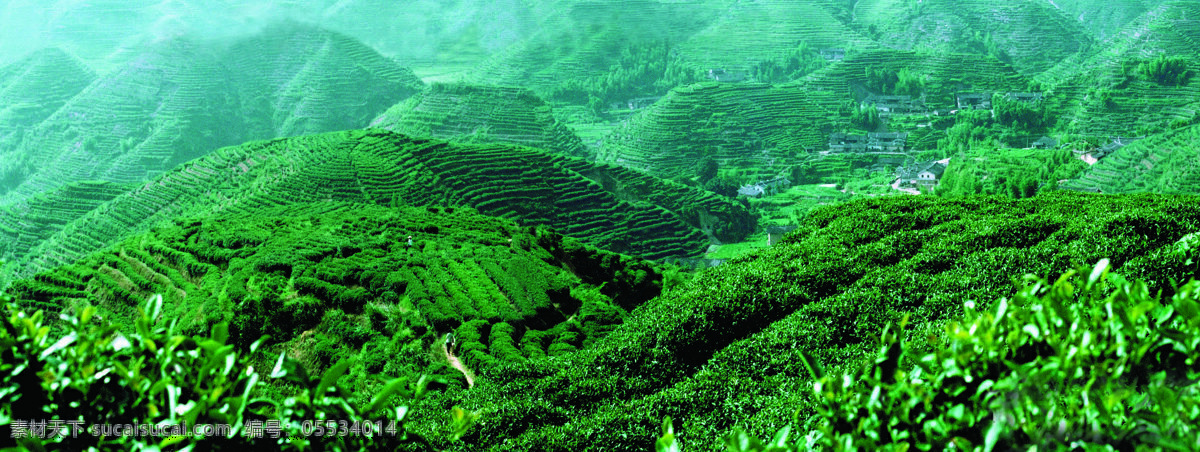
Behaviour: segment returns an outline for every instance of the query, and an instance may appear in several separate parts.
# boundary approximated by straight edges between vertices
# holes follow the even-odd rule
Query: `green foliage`
[[[674,87],[698,81],[697,71],[683,64],[670,45],[664,42],[654,43],[629,43],[619,49],[618,58],[610,62],[610,66],[589,77],[569,79],[555,88],[549,93],[548,98],[582,105],[589,102],[589,97],[594,97],[603,103],[613,102],[622,103],[633,98],[650,96],[661,94]]]
[[[470,392],[449,400],[474,410],[489,409],[491,418],[463,437],[462,451],[570,450],[601,442],[611,451],[645,450],[664,415],[673,417],[677,442],[703,450],[726,449],[725,438],[740,427],[751,437],[773,437],[779,429],[817,414],[818,402],[801,351],[810,354],[831,375],[845,374],[872,360],[879,348],[878,335],[888,324],[910,317],[910,333],[922,337],[963,316],[963,300],[987,301],[1010,295],[1022,288],[1019,274],[1054,275],[1065,269],[1106,257],[1128,277],[1146,281],[1148,293],[1172,294],[1170,281],[1185,281],[1196,276],[1195,252],[1185,250],[1179,241],[1200,230],[1200,211],[1193,197],[1131,196],[1112,197],[1056,192],[1019,200],[997,197],[878,197],[814,210],[801,220],[800,228],[769,249],[736,258],[698,275],[693,281],[637,308],[609,335],[573,353],[498,367]],[[935,347],[922,341],[913,346],[914,353],[928,353]],[[540,334],[536,349],[545,351],[554,341]]]
[[[370,125],[409,135],[476,143],[500,142],[546,149],[560,154],[589,159],[594,156],[566,125],[555,119],[553,109],[531,91],[523,88],[460,84],[433,83],[427,90],[393,106],[373,121]]]
[[[229,343],[244,351],[264,333],[272,337],[266,344],[274,353],[286,348],[309,373],[317,374],[344,357],[353,357],[355,364],[347,371],[346,382],[365,389],[380,388],[380,378],[425,374],[459,383],[462,373],[446,366],[447,357],[433,345],[448,332],[458,338],[450,350],[472,371],[484,375],[497,366],[534,357],[568,353],[608,335],[631,310],[663,291],[663,267],[631,257],[602,251],[543,228],[522,228],[506,220],[481,216],[468,209],[439,210],[352,205],[317,204],[259,211],[258,215],[181,220],[123,242],[114,250],[98,253],[74,265],[15,282],[11,288],[24,308],[71,312],[93,306],[127,335],[132,329],[134,302],[153,293],[163,293],[167,303],[164,310],[184,334],[198,334],[228,321]],[[406,237],[417,237],[411,248]]]
[[[217,214],[252,216],[271,206],[298,206],[314,203],[400,204],[410,206],[468,206],[485,215],[511,218],[524,224],[550,226],[591,244],[612,251],[654,259],[698,256],[709,243],[700,224],[707,218],[718,218],[721,240],[737,241],[754,230],[756,215],[738,204],[700,189],[676,184],[633,170],[604,166],[535,149],[509,145],[471,145],[408,137],[377,128],[256,142],[223,149],[179,167],[136,190],[128,190],[108,203],[73,216],[53,238],[33,249],[16,250],[15,279],[32,277],[35,272],[70,263],[117,241],[177,217],[203,217]],[[206,248],[201,255],[222,266],[247,250]],[[646,208],[638,202],[650,202],[656,207]]]
[[[881,119],[878,110],[872,103],[871,105],[863,105],[853,106],[851,110],[850,123],[868,131],[873,131],[878,129],[881,124]]]
[[[924,77],[906,67],[894,71],[888,68],[877,68],[869,67],[865,69],[866,87],[873,92],[890,95],[907,95],[915,97],[920,96],[924,90]]]
[[[1040,133],[1052,124],[1052,112],[1047,108],[1045,102],[1032,103],[1007,99],[1004,95],[994,94],[992,102],[994,119],[1002,125],[1009,126],[1016,130],[1032,133]]]
[[[704,157],[697,166],[696,173],[697,182],[704,185],[718,175],[719,165],[717,161],[710,157]]]
[[[975,194],[1006,195],[1012,198],[1027,198],[1042,192],[1056,190],[1059,186],[1059,181],[1070,180],[1086,170],[1087,164],[1076,157],[1070,149],[1036,150],[999,149],[966,152],[953,158],[936,190],[937,196],[948,197],[964,196]]]
[[[926,346],[903,339],[905,323],[884,330],[876,360],[853,375],[824,375],[811,365],[818,402],[816,427],[804,445],[805,450],[920,449],[1007,450],[1045,447],[1058,450],[1100,447],[1110,450],[1156,449],[1189,450],[1200,447],[1200,432],[1195,428],[1200,410],[1200,348],[1200,282],[1193,281],[1179,288],[1170,299],[1157,300],[1144,285],[1111,273],[1107,259],[1091,268],[1065,274],[1053,283],[1031,276],[1012,299],[1003,299],[990,308],[978,310],[967,300],[966,316],[945,326],[944,336],[931,335]]]
[[[813,49],[803,40],[799,45],[785,56],[777,60],[775,59],[761,61],[751,69],[751,75],[754,80],[769,83],[782,83],[799,79],[826,66],[828,62],[820,54],[817,49]]]
[[[739,184],[734,180],[729,178],[722,177],[709,180],[704,186],[705,189],[716,194],[727,197],[735,197],[739,188]]]
[[[258,373],[228,339],[227,324],[215,324],[209,336],[179,335],[176,321],[163,317],[163,297],[152,296],[140,311],[134,332],[122,335],[113,324],[98,319],[95,307],[89,306],[76,315],[62,315],[68,333],[55,339],[40,310],[32,315],[12,308],[0,327],[0,340],[6,356],[1,366],[0,423],[8,432],[1,441],[27,449],[112,450],[183,449],[228,450],[249,448],[283,450],[377,450],[412,443],[431,451],[462,435],[475,419],[458,409],[450,415],[451,433],[442,438],[428,439],[407,430],[409,405],[424,395],[425,380],[418,381],[413,390],[406,392],[404,379],[393,379],[366,404],[354,403],[351,391],[337,382],[351,362],[344,359],[315,381],[282,353],[270,374]],[[21,422],[52,420],[69,428],[72,421],[85,428],[99,424],[162,425],[175,436],[122,435],[101,437],[84,431],[44,438],[18,436]],[[264,385],[286,380],[296,390],[294,395],[279,399],[263,398],[259,392]],[[379,423],[374,434],[362,433],[360,424],[358,434],[337,434],[339,420]],[[213,434],[194,434],[169,427],[214,424]],[[265,421],[279,422],[273,436]],[[257,340],[248,351],[253,354],[263,342]],[[228,431],[214,430],[227,425]]]
[[[1164,54],[1150,60],[1137,62],[1135,67],[1127,62],[1124,68],[1127,73],[1131,72],[1146,80],[1162,85],[1173,86],[1186,85],[1194,73],[1189,67],[1190,63],[1189,59],[1181,56],[1169,56]]]

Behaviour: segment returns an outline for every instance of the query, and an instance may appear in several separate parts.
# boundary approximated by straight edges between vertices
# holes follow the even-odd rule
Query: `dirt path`
[[[450,366],[456,369],[462,373],[466,379],[469,388],[473,387],[474,381],[474,376],[473,374],[458,357],[453,354],[452,349],[453,345],[448,343],[448,341],[443,341],[441,345],[441,351],[447,360]]]

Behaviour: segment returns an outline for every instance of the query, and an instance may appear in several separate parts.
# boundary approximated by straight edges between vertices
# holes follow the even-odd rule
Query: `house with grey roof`
[[[868,137],[864,135],[857,135],[841,133],[831,133],[829,141],[829,150],[836,153],[845,152],[865,152],[867,149]]]
[[[981,109],[988,110],[992,109],[992,97],[991,93],[982,92],[984,93],[959,93],[956,97],[956,105],[959,110]]]
[[[868,133],[867,148],[867,152],[904,152],[907,138],[907,133]]]

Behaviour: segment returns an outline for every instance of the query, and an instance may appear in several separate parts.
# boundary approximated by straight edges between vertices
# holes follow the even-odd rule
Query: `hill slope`
[[[262,36],[242,41],[220,55],[213,46],[180,39],[165,41],[147,48],[129,63],[95,81],[0,154],[8,163],[1,169],[0,199],[10,204],[69,182],[94,179],[121,183],[140,182],[216,148],[253,139],[360,127],[382,110],[416,91],[421,82],[403,68],[344,36],[309,27],[289,26],[267,29]]]
[[[470,206],[485,214],[513,218],[527,225],[545,225],[604,249],[654,258],[699,255],[713,240],[736,241],[754,230],[756,218],[740,205],[713,194],[624,169],[600,166],[534,149],[504,145],[470,145],[411,138],[375,128],[367,131],[350,131],[261,142],[220,149],[135,188],[61,226],[50,224],[42,226],[59,231],[32,250],[15,250],[22,275],[74,261],[121,238],[172,218],[231,212],[251,214],[263,208],[321,201],[341,201],[386,204]]]
[[[1093,136],[1140,136],[1165,130],[1179,123],[1195,122],[1200,108],[1200,83],[1195,76],[1186,76],[1181,80],[1167,81],[1142,73],[1159,58],[1170,57],[1182,65],[1181,70],[1196,74],[1200,64],[1193,49],[1200,36],[1200,29],[1191,18],[1200,13],[1200,3],[1192,1],[1169,1],[1152,8],[1124,27],[1108,43],[1065,60],[1037,78],[1055,94],[1048,98],[1050,108],[1062,116],[1060,122],[1069,132]]]
[[[417,208],[390,208],[365,204],[321,203],[261,210],[252,215],[183,219],[128,239],[75,263],[15,283],[9,290],[28,310],[77,311],[88,305],[129,332],[136,309],[153,293],[164,295],[164,316],[175,320],[184,334],[208,332],[218,322],[230,322],[231,341],[244,348],[264,334],[272,336],[264,362],[285,351],[316,376],[342,357],[359,355],[356,373],[361,385],[373,385],[380,374],[396,377],[422,373],[463,381],[464,375],[451,367],[446,356],[456,353],[475,372],[508,362],[560,355],[600,339],[626,316],[627,311],[658,294],[662,287],[660,270],[642,261],[584,247],[575,240],[473,212]],[[429,353],[449,338],[444,354]],[[409,246],[406,236],[416,236]]]
[[[407,135],[479,143],[489,142],[518,144],[550,150],[566,155],[588,158],[590,154],[577,135],[553,117],[550,106],[527,89],[520,88],[434,83],[429,89],[390,108],[371,123],[371,127],[379,127]]]
[[[1094,40],[1081,23],[1054,6],[1053,2],[1034,0],[1017,0],[1001,3],[976,0],[928,0],[917,2],[894,0],[866,0],[856,3],[854,10],[857,25],[875,32],[874,38],[882,45],[910,50],[935,49],[940,52],[971,53],[994,56],[1010,62],[1022,73],[1029,75],[1038,73],[1092,44]]]
[[[1108,256],[1126,277],[1148,279],[1152,292],[1195,274],[1175,241],[1200,230],[1200,205],[1194,197],[1137,196],[1117,197],[1061,193],[1018,201],[995,198],[972,198],[949,201],[928,197],[899,196],[858,201],[813,212],[799,230],[769,250],[733,260],[698,276],[694,282],[640,306],[617,330],[593,347],[559,358],[506,367],[481,375],[479,386],[455,402],[488,412],[458,450],[491,451],[578,450],[597,443],[612,451],[646,450],[647,436],[667,414],[674,419],[678,437],[692,448],[719,449],[718,439],[739,425],[764,438],[797,419],[800,425],[813,414],[812,383],[799,355],[802,350],[834,370],[856,365],[877,351],[876,339],[883,326],[908,314],[913,338],[938,333],[941,322],[961,312],[965,300],[983,303],[1013,294],[1020,274],[1053,275]]]
[[[833,102],[827,97],[819,97],[798,86],[775,87],[757,83],[724,84],[701,83],[673,89],[667,96],[629,120],[626,125],[613,131],[604,141],[600,160],[670,177],[682,174],[691,175],[699,161],[707,156],[719,159],[729,167],[756,167],[764,172],[785,170],[788,164],[808,150],[827,142],[829,133],[838,125],[847,124],[836,111],[826,107]]]
[[[97,76],[83,63],[59,49],[47,49],[29,55],[20,60],[0,68],[0,144],[19,140],[24,128],[34,125],[48,117],[70,99],[89,85]]]
[[[1200,154],[1200,126],[1193,126],[1155,135],[1120,148],[1083,172],[1079,177],[1064,184],[1062,188],[1084,191],[1097,191],[1109,194],[1143,192],[1181,194],[1196,193],[1200,190],[1200,176],[1195,163]]]

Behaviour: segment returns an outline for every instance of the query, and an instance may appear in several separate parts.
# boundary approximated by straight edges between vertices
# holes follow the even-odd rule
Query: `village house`
[[[957,101],[956,105],[959,110],[977,109],[990,110],[992,107],[992,95],[989,93],[959,93],[957,96]]]
[[[924,113],[927,111],[921,100],[914,100],[910,95],[894,95],[890,96],[880,95],[871,95],[864,100],[863,105],[874,105],[877,111],[882,115],[917,113]]]
[[[659,100],[661,96],[655,97],[642,97],[629,99],[627,102],[627,107],[631,110],[644,108],[649,106],[653,104]]]
[[[829,141],[829,150],[836,153],[845,152],[865,152],[867,149],[867,144],[868,140],[867,136],[861,135],[851,135],[843,133],[831,133]]]
[[[1113,153],[1127,145],[1139,140],[1141,138],[1125,137],[1119,137],[1119,136],[1110,140],[1110,142],[1100,147],[1097,151],[1092,154],[1094,158],[1098,159]]]
[[[1031,144],[1031,148],[1038,149],[1052,149],[1058,147],[1058,141],[1054,139],[1049,137],[1044,136],[1039,139],[1035,141]]]
[[[947,168],[948,160],[939,160],[941,161],[921,162],[909,167],[899,168],[896,173],[899,187],[907,187],[912,188],[936,186]]]
[[[746,80],[747,78],[745,74],[727,71],[723,69],[710,69],[707,74],[707,78],[720,82],[740,82]]]
[[[934,162],[917,173],[916,184],[924,186],[933,186],[937,185],[945,171],[947,166],[939,162]]]
[[[1043,93],[1028,93],[1010,92],[1005,95],[1005,99],[1012,101],[1017,101],[1031,103],[1035,103],[1040,102],[1043,98]]]
[[[845,59],[846,53],[845,48],[828,48],[826,49],[821,49],[819,52],[823,58],[829,61],[840,61]]]
[[[758,198],[763,196],[772,195],[784,190],[791,186],[791,181],[785,177],[779,177],[773,179],[743,186],[738,189],[738,195],[747,197]]]
[[[904,152],[907,138],[907,133],[868,133],[867,152]]]
[[[767,236],[767,246],[772,246],[785,236],[788,233],[798,228],[794,225],[787,225],[785,226],[769,226],[766,228]]]

